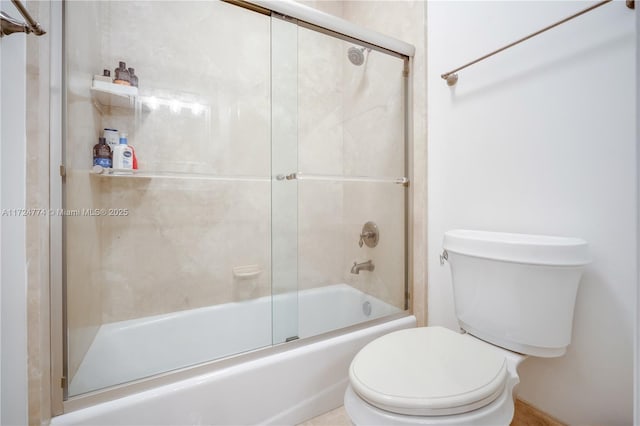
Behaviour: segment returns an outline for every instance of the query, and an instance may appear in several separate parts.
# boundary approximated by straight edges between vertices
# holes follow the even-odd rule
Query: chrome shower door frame
[[[398,143],[404,144],[404,168],[406,178],[404,196],[404,312],[302,340],[298,340],[188,367],[66,399],[65,390],[68,382],[66,372],[66,319],[64,238],[65,228],[63,216],[52,216],[50,224],[51,250],[51,268],[50,272],[51,290],[51,399],[52,415],[58,415],[199,375],[265,356],[314,343],[319,340],[339,335],[412,314],[412,292],[413,256],[412,219],[413,199],[411,183],[414,179],[413,168],[413,150],[411,82],[411,72],[413,65],[413,46],[403,43],[384,42],[388,38],[371,31],[361,29],[349,23],[356,30],[335,31],[336,28],[344,28],[345,21],[338,18],[327,21],[325,14],[319,13],[319,20],[309,19],[308,11],[297,17],[295,12],[286,18],[297,25],[377,51],[400,58],[404,61],[402,77],[404,117],[404,136]],[[60,212],[64,207],[64,163],[66,107],[66,68],[64,33],[64,2],[51,2],[51,27],[48,33],[51,38],[51,116],[50,135],[51,140],[50,179],[51,208]],[[256,12],[270,15],[273,19],[284,15],[274,8],[282,7],[279,2],[261,1],[247,2],[234,0],[229,2]],[[397,46],[405,50],[403,54],[383,46]],[[325,22],[325,26],[308,21]]]

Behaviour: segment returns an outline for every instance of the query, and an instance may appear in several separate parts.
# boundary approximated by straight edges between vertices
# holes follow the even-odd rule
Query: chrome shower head
[[[353,46],[348,49],[348,57],[351,63],[357,66],[359,66],[363,64],[365,60],[364,51],[370,52],[371,50],[370,48],[360,47],[362,48],[353,47]]]

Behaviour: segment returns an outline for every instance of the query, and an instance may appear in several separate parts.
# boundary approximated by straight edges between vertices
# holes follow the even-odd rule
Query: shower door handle
[[[297,175],[296,173],[292,173],[288,175],[280,174],[276,175],[276,180],[280,181],[285,180],[292,180],[297,179]]]

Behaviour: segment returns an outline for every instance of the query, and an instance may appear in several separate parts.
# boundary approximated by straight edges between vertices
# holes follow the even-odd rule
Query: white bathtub
[[[415,326],[415,317],[409,316],[303,345],[291,344],[294,348],[236,364],[173,383],[55,417],[51,425],[88,425],[285,424],[295,424],[341,405],[347,382],[348,366],[355,353],[366,343],[379,336],[398,329]],[[271,297],[103,325],[69,386],[72,393],[77,393],[243,352],[272,344]],[[298,335],[303,338],[399,312],[396,308],[344,284],[298,292]]]

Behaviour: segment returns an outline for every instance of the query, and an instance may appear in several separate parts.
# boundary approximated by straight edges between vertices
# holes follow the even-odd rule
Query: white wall
[[[590,5],[583,2],[482,2],[429,2],[427,8],[428,75],[429,293],[428,304],[429,324],[456,327],[449,268],[437,264],[444,232],[449,229],[464,228],[584,237],[590,244],[593,262],[586,270],[577,299],[572,343],[565,357],[554,359],[528,359],[521,368],[520,397],[569,424],[631,424],[633,420],[633,353],[637,268],[636,237],[636,86],[636,15],[621,2],[611,3],[459,73],[459,84],[450,89],[438,75]]]
[[[22,425],[27,423],[27,351],[26,318],[26,273],[25,220],[24,216],[8,216],[0,213],[0,299],[1,303],[0,318],[0,345],[1,349],[0,374],[2,379],[0,389],[0,425]],[[0,44],[0,91],[1,95],[0,172],[0,207],[4,213],[6,209],[19,209],[25,207],[26,126],[25,122],[26,100],[26,46],[24,33],[1,38]],[[0,5],[2,10],[15,17],[21,17],[16,9],[7,1],[2,1]]]

